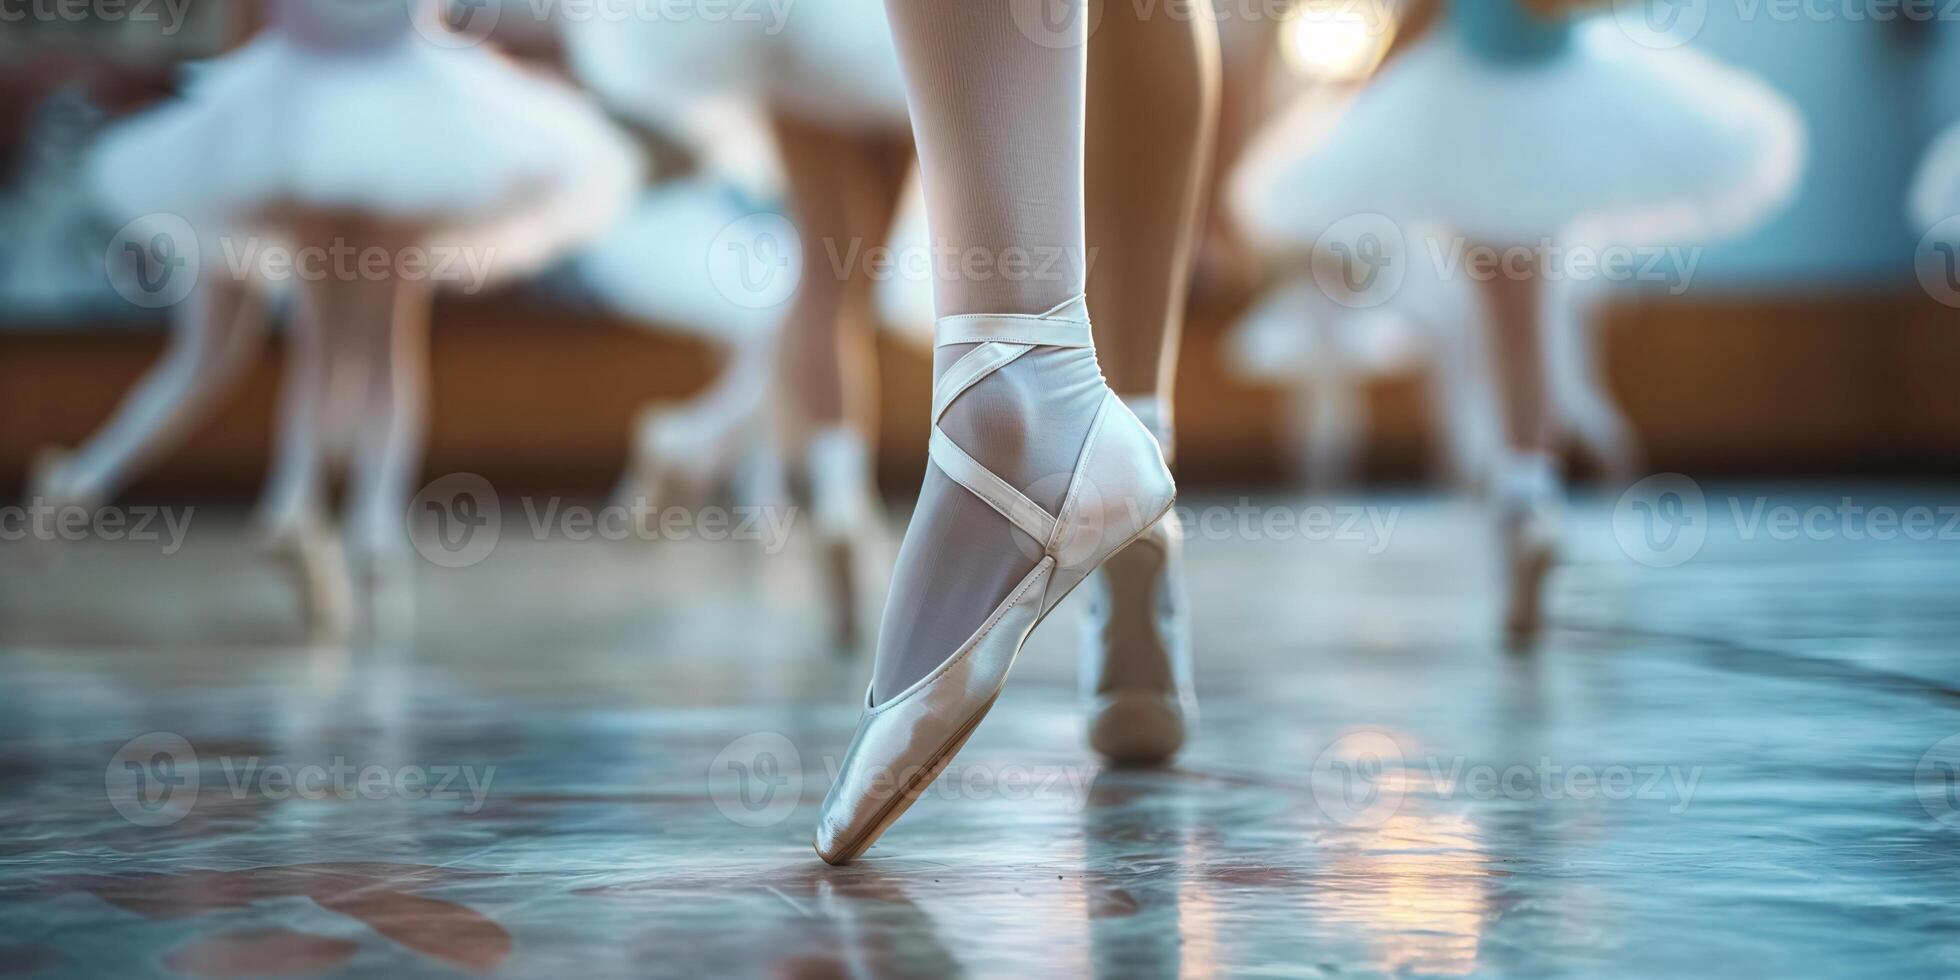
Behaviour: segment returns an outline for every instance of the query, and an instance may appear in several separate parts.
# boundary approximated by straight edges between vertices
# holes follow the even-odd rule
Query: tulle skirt
[[[630,215],[601,239],[576,254],[570,268],[580,284],[605,305],[621,314],[724,345],[741,344],[774,333],[785,314],[786,303],[756,303],[754,293],[742,289],[722,265],[731,257],[714,255],[716,248],[726,249],[747,243],[728,239],[743,232],[742,222],[766,211],[726,182],[710,177],[692,177],[664,183],[644,193]],[[799,256],[788,260],[800,265]]]
[[[86,162],[88,184],[109,213],[122,221],[159,213],[179,214],[204,233],[215,227],[251,227],[271,215],[310,210],[356,213],[427,229],[436,244],[468,245],[491,255],[494,276],[529,272],[574,243],[602,232],[626,212],[641,181],[641,158],[629,139],[579,93],[481,48],[442,49],[413,35],[377,51],[338,55],[309,50],[268,32],[235,52],[199,67],[186,95],[106,131]]]
[[[799,0],[795,3],[648,4],[634,0],[604,0],[590,16],[565,14],[562,27],[574,73],[610,104],[653,125],[685,134],[695,127],[704,108],[726,100],[746,101],[846,128],[882,128],[906,125],[907,113],[901,76],[882,0]]]
[[[1440,222],[1458,233],[1495,244],[1531,243],[1583,222],[1596,236],[1645,241],[1735,233],[1758,221],[1793,193],[1802,155],[1803,129],[1793,104],[1765,84],[1694,51],[1643,48],[1605,18],[1580,24],[1570,50],[1541,65],[1497,66],[1473,56],[1446,30],[1424,39],[1349,98],[1314,91],[1293,106],[1250,147],[1230,189],[1233,207],[1251,234],[1270,243],[1305,246],[1349,214],[1378,213],[1399,221]]]

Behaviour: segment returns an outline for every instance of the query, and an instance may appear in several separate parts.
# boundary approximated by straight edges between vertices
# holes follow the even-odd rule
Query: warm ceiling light
[[[1350,82],[1367,78],[1377,68],[1395,38],[1396,14],[1387,0],[1307,0],[1295,6],[1282,31],[1282,47],[1288,63],[1304,76],[1323,82]]]

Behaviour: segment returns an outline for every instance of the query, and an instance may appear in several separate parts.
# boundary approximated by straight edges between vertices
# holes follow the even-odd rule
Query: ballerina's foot
[[[904,543],[880,640],[879,661],[857,730],[822,807],[814,843],[819,855],[830,864],[843,864],[864,853],[944,769],[994,704],[1017,655],[1034,628],[1088,575],[1156,525],[1172,505],[1175,490],[1157,443],[1136,416],[1103,383],[1094,358],[1086,312],[1079,297],[1044,314],[955,316],[939,320],[928,481]]]
[[[1538,521],[1527,518],[1507,523],[1505,530],[1506,597],[1504,619],[1505,639],[1513,645],[1527,644],[1536,640],[1543,627],[1545,583],[1556,564],[1556,542],[1549,529],[1533,527]]]

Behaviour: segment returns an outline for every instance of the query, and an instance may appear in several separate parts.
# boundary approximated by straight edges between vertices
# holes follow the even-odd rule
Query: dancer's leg
[[[1543,279],[1536,266],[1508,269],[1484,282],[1490,362],[1496,378],[1505,449],[1492,477],[1490,489],[1505,547],[1506,600],[1505,627],[1516,638],[1536,632],[1541,616],[1540,600],[1543,580],[1554,560],[1555,511],[1562,493],[1554,450],[1555,429],[1552,423],[1543,334]]]
[[[1149,6],[1103,0],[1103,12],[1089,50],[1087,125],[1087,231],[1092,253],[1087,289],[1097,321],[1098,350],[1111,388],[1127,402],[1169,455],[1173,447],[1172,389],[1201,210],[1214,144],[1219,83],[1218,41],[1212,20],[1169,4]],[[1089,583],[1081,679],[1089,707],[1089,739],[1099,752],[1119,762],[1150,763],[1167,760],[1183,744],[1195,705],[1190,693],[1190,645],[1176,519],[1169,518],[1138,543],[1111,558]]]
[[[811,524],[822,553],[836,648],[847,651],[861,645],[859,577],[865,572],[859,546],[873,534],[881,513],[872,487],[871,448],[876,432],[876,371],[873,286],[864,251],[886,241],[903,173],[911,157],[909,140],[823,127],[782,115],[775,125],[803,250],[803,275],[784,330],[781,365],[792,396],[791,445],[798,448],[810,495]]]
[[[1541,280],[1534,272],[1493,276],[1483,284],[1489,316],[1485,318],[1493,367],[1497,377],[1506,448],[1514,455],[1544,454],[1550,451],[1553,433],[1548,412],[1548,391],[1541,332]]]
[[[1081,6],[1064,6],[1060,25],[1007,3],[960,0],[888,0],[921,154],[931,244],[957,260],[937,271],[932,459],[894,574],[874,671],[872,699],[823,803],[814,845],[826,862],[845,863],[864,853],[944,767],[990,709],[1031,630],[1087,575],[1156,526],[1172,504],[1175,491],[1155,440],[1102,380],[1082,288],[1081,168],[1085,25]]]
[[[1082,151],[1086,71],[1084,18],[1073,9],[1064,28],[1031,37],[1006,3],[959,0],[890,0],[887,9],[898,45],[921,162],[935,272],[935,306],[940,316],[975,314],[1038,315],[1068,303],[1083,290]],[[872,696],[882,702],[933,670],[962,645],[1036,563],[1043,548],[935,464],[929,468],[900,553],[878,643]],[[1049,514],[1056,513],[1105,392],[1093,347],[1040,347],[987,375],[958,397],[938,420],[948,440]],[[956,343],[935,350],[936,379],[974,346]]]
[[[260,350],[265,330],[265,311],[261,299],[246,283],[220,276],[210,276],[175,311],[169,345],[163,357],[119,407],[112,419],[49,478],[49,491],[69,500],[99,501],[109,499],[163,455],[176,448],[235,387]]]
[[[345,332],[337,329],[354,310],[343,284],[327,280],[301,283],[292,302],[287,334],[287,364],[283,379],[272,466],[257,517],[267,544],[291,566],[309,630],[320,638],[339,638],[351,625],[351,595],[344,551],[325,510],[328,458],[334,451],[328,431],[331,395],[337,364],[347,358],[337,350],[350,342]]]
[[[1220,71],[1215,27],[1209,17],[1180,11],[1177,4],[1142,5],[1108,0],[1090,45],[1087,120],[1087,231],[1094,258],[1088,279],[1089,302],[1098,323],[1098,352],[1111,388],[1128,400],[1155,397],[1163,410],[1158,433],[1168,453],[1169,406],[1195,242],[1214,143]]]
[[[259,523],[274,543],[292,543],[315,521],[323,516],[327,476],[324,461],[332,355],[326,328],[345,315],[338,291],[328,282],[303,283],[294,298],[288,319],[286,358],[272,464],[260,506]]]
[[[1016,21],[1007,2],[888,1],[887,10],[900,53],[922,173],[935,266],[935,305],[938,316],[972,313],[1039,313],[1082,293],[1084,270],[1083,168],[1086,31],[1079,0],[1060,0],[1049,8],[1066,8],[1066,26],[1050,31]],[[1018,271],[1008,265],[1037,259]]]
[[[802,238],[803,272],[786,318],[781,347],[785,378],[799,423],[812,431],[846,425],[866,435],[876,427],[874,335],[863,250],[880,245],[894,209],[906,158],[886,139],[844,132],[780,114],[774,126],[784,166],[792,215]]]
[[[428,281],[391,280],[359,283],[361,299],[358,327],[370,338],[368,410],[358,435],[350,488],[350,530],[352,543],[368,557],[386,558],[400,553],[407,544],[405,530],[408,506],[421,468],[427,423],[429,376],[429,324],[434,291]]]

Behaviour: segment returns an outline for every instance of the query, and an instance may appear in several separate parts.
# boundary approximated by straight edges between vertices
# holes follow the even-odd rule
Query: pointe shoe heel
[[[1168,762],[1183,746],[1196,722],[1196,705],[1190,682],[1190,633],[1181,578],[1181,546],[1176,517],[1168,514],[1132,545],[1110,559],[1098,572],[1084,620],[1083,689],[1088,708],[1088,741],[1093,749],[1113,764],[1129,766],[1159,765]]]
[[[879,704],[867,688],[860,722],[821,808],[813,845],[823,861],[840,866],[862,855],[902,815],[962,747],[994,703],[1026,638],[1056,605],[1102,563],[1147,532],[1172,505],[1175,490],[1155,440],[1125,405],[1105,389],[1057,514],[1047,512],[952,443],[938,424],[947,407],[979,380],[1038,347],[1090,347],[1088,322],[1080,298],[1039,316],[961,316],[941,319],[937,331],[939,345],[973,346],[936,381],[929,451],[934,467],[984,501],[1040,546],[1034,565],[966,641],[930,673]]]

